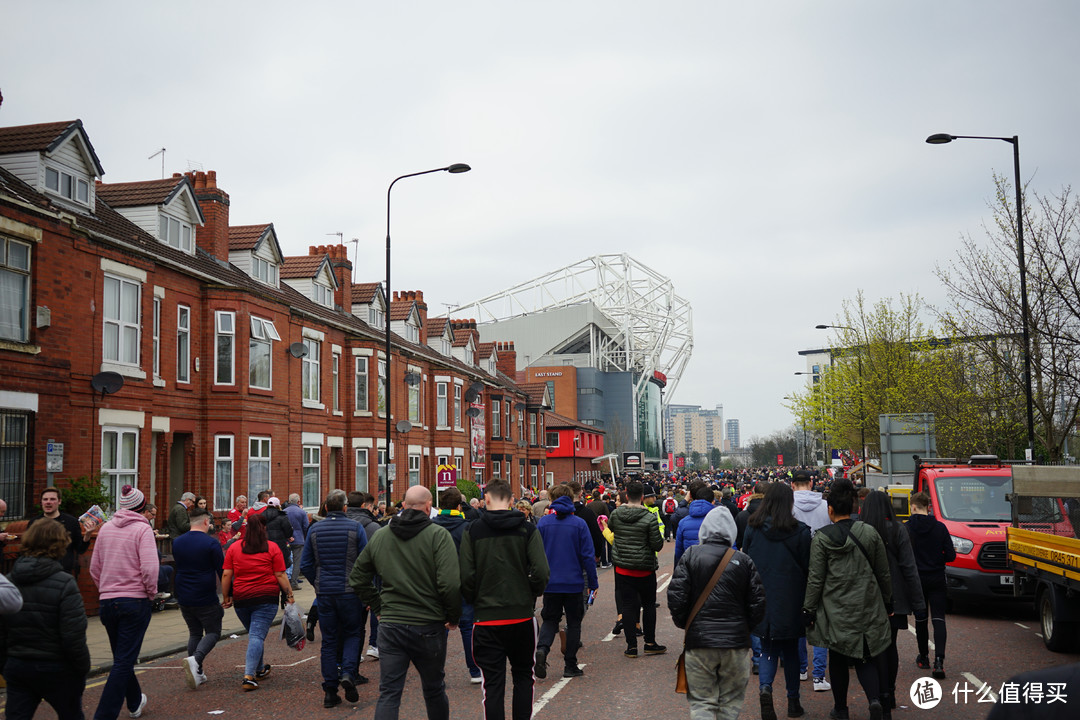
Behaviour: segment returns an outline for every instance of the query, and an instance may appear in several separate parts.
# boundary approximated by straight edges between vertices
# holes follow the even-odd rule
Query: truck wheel
[[[1054,652],[1065,652],[1070,650],[1077,633],[1076,624],[1060,620],[1060,612],[1056,609],[1057,602],[1053,588],[1045,588],[1039,597],[1038,608],[1044,643],[1048,649]]]

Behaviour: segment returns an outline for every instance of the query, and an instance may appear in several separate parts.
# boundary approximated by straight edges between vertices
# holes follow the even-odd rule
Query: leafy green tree
[[[713,447],[710,451],[709,458],[709,462],[710,466],[714,468],[718,468],[721,466],[722,456],[721,452],[719,448]]]

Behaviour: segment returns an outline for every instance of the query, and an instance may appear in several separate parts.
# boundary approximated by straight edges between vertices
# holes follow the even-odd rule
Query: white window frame
[[[316,507],[320,504],[321,492],[321,445],[302,445],[302,503],[304,507]],[[310,484],[309,474],[310,470],[314,470],[314,489]],[[313,492],[313,496],[309,494]]]
[[[332,288],[317,282],[313,281],[312,285],[313,289],[313,301],[318,304],[332,309],[334,306],[334,293]]]
[[[262,283],[276,287],[278,283],[277,278],[277,265],[263,258],[252,254],[252,278]]]
[[[463,430],[462,419],[462,385],[455,383],[454,386],[454,430]]]
[[[408,322],[405,323],[406,335],[406,339],[411,342],[415,343],[419,343],[419,328],[415,324]]]
[[[52,165],[46,165],[45,176],[45,188],[47,192],[88,207],[90,203],[90,186],[88,180],[77,175],[71,171]],[[55,175],[55,183],[51,182]]]
[[[385,319],[385,313],[377,307],[376,302],[369,306],[368,323],[371,327],[381,329],[384,327]]]
[[[156,297],[153,300],[152,342],[152,374],[155,379],[160,378],[161,372],[161,322],[162,298]]]
[[[378,372],[377,389],[377,412],[380,417],[386,417],[386,403],[387,381],[386,375],[387,367],[386,358],[380,357],[377,363]]]
[[[421,422],[421,385],[418,383],[414,385],[407,384],[407,396],[406,400],[407,412],[407,419],[414,425],[419,425]],[[420,374],[420,370],[409,367],[408,373]]]
[[[501,461],[497,460],[492,460],[492,475],[493,479],[499,479],[501,476]]]
[[[227,510],[232,508],[234,504],[235,472],[235,436],[231,434],[219,434],[214,436],[214,499],[213,506],[215,510]],[[223,483],[223,474],[227,476],[228,486],[226,490]],[[223,454],[223,443],[226,447]]]
[[[177,383],[190,383],[191,334],[191,310],[189,306],[183,305],[177,305],[177,366],[176,379]]]
[[[459,477],[464,477],[464,457],[463,450],[455,450],[454,464],[458,471]]]
[[[421,484],[421,454],[408,454],[408,487],[416,486]]]
[[[273,341],[280,341],[280,336],[272,320],[265,319],[252,315],[250,319],[249,357],[248,388],[264,390],[272,390],[273,382]],[[253,364],[257,358],[253,347],[257,345],[263,347],[267,360],[267,382],[265,386],[255,384],[253,375],[255,368]]]
[[[21,296],[20,300],[21,306],[18,310],[18,325],[0,330],[0,339],[23,343],[29,340],[31,292],[32,253],[33,249],[31,245],[11,238],[0,236],[0,276],[11,275],[22,279]],[[25,267],[11,262],[11,250],[13,246],[25,250]]]
[[[141,347],[141,303],[142,283],[133,279],[106,273],[103,290],[102,316],[103,320],[103,361],[131,367],[138,367],[140,363]],[[115,319],[108,317],[106,313],[107,303],[104,299],[104,294],[108,292],[109,283],[117,283],[117,311]],[[124,290],[127,285],[135,288],[135,321],[124,320],[125,309]],[[135,332],[135,360],[123,357],[124,338],[128,331]],[[108,327],[114,327],[116,334],[115,358],[109,355],[110,349],[106,341]]]
[[[452,348],[450,340],[445,336],[441,337],[441,355],[449,357],[452,353]]]
[[[321,342],[317,339],[304,336],[303,341],[308,351],[302,359],[302,401],[310,403],[319,403],[321,395],[320,380],[321,365],[320,358]]]
[[[370,480],[369,476],[368,453],[368,449],[364,448],[357,448],[355,451],[355,490],[362,492],[369,492],[368,489]]]
[[[106,493],[112,500],[114,509],[118,507],[120,490],[126,483],[138,488],[139,442],[139,428],[130,426],[103,426],[101,436],[101,471],[107,475],[103,481]],[[131,467],[124,466],[123,442],[126,436],[133,438],[134,449]],[[110,435],[115,435],[115,457],[111,467],[106,462],[109,452],[107,452],[107,440]]]
[[[235,366],[236,362],[236,312],[220,310],[215,312],[214,378],[214,385],[223,386],[233,386],[236,382]],[[228,371],[227,379],[223,374],[224,366],[222,349],[227,347]]]
[[[440,381],[436,383],[436,425],[437,429],[449,429],[448,400],[448,382]]]
[[[369,412],[368,358],[363,356],[355,356],[355,363],[354,407],[354,412],[365,413]]]
[[[386,464],[387,450],[384,448],[376,448],[377,470],[377,493],[371,493],[380,499],[386,491]]]
[[[163,243],[189,254],[193,254],[192,240],[194,233],[191,225],[179,219],[162,212],[159,216],[159,240]]]
[[[248,437],[248,498],[255,498],[260,491],[270,489],[272,480],[272,437],[252,435]],[[252,485],[252,470],[256,464],[265,465],[266,475],[266,483],[265,487]],[[259,453],[253,452],[255,443]]]
[[[537,413],[533,412],[529,412],[529,444],[534,446],[538,444],[538,437],[537,432],[538,428],[537,417]]]
[[[340,396],[340,371],[342,352],[333,351],[332,354],[332,365],[331,369],[333,389],[332,392],[332,412],[337,413],[341,413]]]
[[[501,400],[493,399],[491,405],[491,422],[492,438],[501,438],[502,431],[501,418],[501,410],[502,404]]]
[[[538,483],[538,478],[539,466],[534,464],[530,464],[530,488],[536,488]]]

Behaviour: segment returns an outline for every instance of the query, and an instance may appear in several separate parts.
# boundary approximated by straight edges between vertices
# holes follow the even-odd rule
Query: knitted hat
[[[144,507],[146,502],[144,495],[140,490],[129,485],[124,485],[121,490],[121,494],[119,502],[119,509],[124,510],[131,510],[137,512],[141,511]]]

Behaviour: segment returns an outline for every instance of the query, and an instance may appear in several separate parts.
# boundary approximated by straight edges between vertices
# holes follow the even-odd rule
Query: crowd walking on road
[[[889,718],[897,706],[898,634],[914,615],[918,667],[945,678],[945,565],[956,556],[947,529],[928,512],[928,497],[916,493],[908,522],[898,521],[888,496],[818,472],[775,468],[680,477],[642,474],[582,485],[570,482],[551,486],[536,496],[518,498],[507,481],[491,480],[479,498],[467,498],[455,487],[440,489],[438,500],[423,486],[408,487],[399,506],[387,506],[368,493],[330,490],[317,513],[308,513],[295,493],[284,506],[269,490],[258,493],[254,503],[239,495],[218,530],[204,500],[186,491],[169,511],[160,536],[152,528],[157,514],[139,489],[125,484],[113,516],[96,530],[58,511],[61,491],[48,487],[41,495],[43,511],[21,537],[21,555],[0,583],[0,666],[7,681],[7,718],[31,718],[43,700],[64,720],[84,718],[83,696],[90,659],[86,641],[87,617],[76,581],[77,559],[96,535],[88,571],[99,592],[99,620],[108,636],[113,660],[93,717],[103,720],[154,713],[135,670],[152,611],[171,595],[188,630],[182,677],[192,691],[229,676],[207,663],[221,639],[224,613],[231,610],[247,631],[244,667],[234,680],[243,693],[262,689],[273,670],[265,660],[265,641],[280,609],[295,604],[294,591],[308,581],[315,591],[306,629],[307,641],[319,640],[319,675],[324,709],[360,702],[362,689],[369,685],[376,720],[397,719],[411,670],[417,674],[428,719],[456,717],[446,687],[447,637],[460,634],[469,681],[482,687],[476,709],[488,720],[503,720],[508,703],[512,720],[532,718],[538,682],[546,681],[560,654],[562,680],[581,682],[582,623],[608,569],[618,619],[611,635],[623,639],[620,663],[668,653],[657,634],[659,556],[667,541],[674,543],[674,561],[665,599],[672,621],[684,634],[680,658],[690,718],[739,718],[752,674],[757,674],[755,715],[764,720],[804,717],[802,686],[832,694],[832,720],[853,718],[849,688],[853,668],[870,720]],[[164,572],[156,541],[170,536],[172,574]],[[359,672],[362,661],[378,661],[376,684]],[[786,703],[776,702],[781,674]]]

